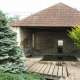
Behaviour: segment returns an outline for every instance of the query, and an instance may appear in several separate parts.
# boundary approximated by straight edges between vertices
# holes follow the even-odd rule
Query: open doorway
[[[58,40],[58,53],[63,53],[63,40]]]

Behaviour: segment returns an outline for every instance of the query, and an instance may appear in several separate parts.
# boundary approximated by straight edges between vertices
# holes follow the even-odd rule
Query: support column
[[[34,48],[35,42],[35,37],[34,39],[35,36],[33,32],[32,37],[32,48]]]

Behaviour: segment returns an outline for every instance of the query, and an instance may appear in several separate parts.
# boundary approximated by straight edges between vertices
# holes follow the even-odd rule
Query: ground
[[[71,63],[67,63],[68,67],[69,66],[71,74],[69,75],[70,76],[65,79],[66,80],[80,80],[80,62],[73,62]]]
[[[66,77],[65,76],[63,80],[80,80],[80,62],[79,59],[80,59],[79,56],[77,55],[77,59],[78,59],[78,61],[64,61],[64,62],[61,62],[62,64],[63,65],[66,66],[66,70],[68,66],[68,72],[67,72],[67,76]],[[33,65],[35,65],[38,66],[38,63],[41,63],[39,65],[42,65],[45,62],[47,63],[48,62],[48,64],[50,63],[49,67],[51,64],[54,64],[55,65],[58,61],[41,61],[43,57],[43,56],[39,55],[39,56],[35,56],[35,55],[29,58],[26,58],[27,61],[27,66],[29,66],[29,69],[36,72],[35,70],[36,70],[36,67],[35,68],[33,67],[33,68],[32,67],[30,68],[30,66],[33,63]],[[58,68],[58,71],[59,71],[59,68],[61,68],[61,66]],[[36,64],[34,64],[35,62]],[[52,68],[51,66],[50,68]],[[45,65],[46,66],[46,64]],[[37,68],[38,69],[38,67]],[[32,69],[31,68],[32,68]],[[34,70],[35,69],[35,70]],[[50,69],[49,69],[50,70]],[[67,71],[67,70],[66,71]],[[49,72],[49,71],[48,71]],[[44,72],[45,73],[45,72]],[[62,79],[61,80],[62,80]]]

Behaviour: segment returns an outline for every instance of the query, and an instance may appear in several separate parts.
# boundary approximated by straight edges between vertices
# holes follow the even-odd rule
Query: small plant
[[[28,71],[23,73],[17,74],[10,73],[6,72],[0,71],[0,80],[45,80],[45,78],[43,76],[36,73],[34,73],[28,72]]]

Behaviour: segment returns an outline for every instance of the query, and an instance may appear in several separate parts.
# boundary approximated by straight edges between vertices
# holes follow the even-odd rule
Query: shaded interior
[[[78,61],[78,60],[75,56],[67,55],[45,55],[42,60],[43,61]]]

